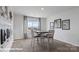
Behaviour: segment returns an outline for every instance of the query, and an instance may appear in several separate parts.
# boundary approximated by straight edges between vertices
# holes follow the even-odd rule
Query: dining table
[[[40,43],[44,43],[45,39],[43,38],[47,38],[47,36],[49,33],[49,31],[36,31],[34,32],[38,34],[37,35],[41,38],[36,40],[38,41],[36,42]],[[48,42],[47,46],[43,46],[46,47],[47,47],[49,51],[49,49],[50,43],[48,38]]]
[[[36,31],[34,32],[38,34],[36,35],[42,36],[44,34],[49,33],[49,31]]]
[[[36,31],[37,33],[41,32],[39,33],[48,33],[48,31]]]
[[[41,38],[39,40],[37,37],[37,42],[39,43],[41,43],[39,42],[44,43],[44,39],[47,35],[49,32],[50,31],[36,31],[37,35]],[[43,44],[43,47],[47,47],[48,45],[48,50],[49,48],[49,41],[48,39],[48,43],[47,46],[44,46]]]

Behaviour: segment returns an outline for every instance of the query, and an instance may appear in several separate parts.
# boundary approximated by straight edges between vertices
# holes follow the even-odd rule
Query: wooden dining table
[[[36,40],[38,41],[36,42],[40,43],[41,42],[42,43],[44,43],[44,39],[46,35],[43,34],[48,34],[50,32],[48,31],[36,31],[37,35],[41,38]],[[49,40],[48,42],[48,51],[49,49]],[[43,47],[45,47],[44,45]],[[39,42],[39,41],[40,41],[40,42]]]
[[[39,40],[37,37],[37,42],[39,43],[41,43],[39,42],[44,43],[44,39],[45,37],[47,38],[46,36],[48,36],[46,35],[50,32],[48,31],[36,31],[34,32],[38,34],[37,35],[41,38]],[[49,49],[50,43],[48,38],[48,40],[48,42],[47,47],[49,51]],[[45,34],[45,35],[44,37],[43,35]],[[44,45],[44,47],[45,47],[45,46]]]
[[[38,34],[37,35],[41,36],[42,34],[49,33],[48,31],[36,31],[34,32]]]
[[[48,33],[48,31],[34,31],[37,33]]]

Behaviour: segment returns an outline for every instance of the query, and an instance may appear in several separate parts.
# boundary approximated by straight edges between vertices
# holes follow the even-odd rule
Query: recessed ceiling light
[[[45,8],[41,8],[42,12],[44,9]]]

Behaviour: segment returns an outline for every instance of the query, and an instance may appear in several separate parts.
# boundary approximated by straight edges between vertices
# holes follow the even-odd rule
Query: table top
[[[48,31],[34,31],[37,33],[48,33]]]

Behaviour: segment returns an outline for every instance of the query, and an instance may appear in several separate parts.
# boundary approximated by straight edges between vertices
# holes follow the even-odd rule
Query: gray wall
[[[46,23],[46,18],[41,18],[41,29],[42,31],[46,31],[46,26],[47,28]]]
[[[70,28],[72,29],[68,30],[56,29],[55,30],[55,37],[54,38],[58,40],[66,42],[74,45],[79,46],[79,8],[71,10],[69,10],[65,12],[59,13],[61,14],[52,15],[52,17],[48,18],[47,23],[47,27],[48,31],[50,27],[49,28],[49,24],[51,21],[55,21],[53,20],[55,19],[61,18],[62,20],[69,19],[70,19]]]
[[[24,24],[24,19],[23,15],[15,14],[14,17],[14,22],[13,26],[14,34],[14,39],[23,39],[24,37],[24,33],[28,32],[26,33],[30,34],[28,35],[29,37],[31,33],[27,31],[27,28],[22,28],[27,26],[23,26]],[[41,29],[42,31],[46,31],[46,18],[42,18],[41,21]],[[26,23],[26,25],[27,25],[27,24]]]
[[[13,26],[14,34],[14,39],[23,39],[24,35],[23,37],[23,16],[18,14],[14,14],[14,22]]]

